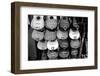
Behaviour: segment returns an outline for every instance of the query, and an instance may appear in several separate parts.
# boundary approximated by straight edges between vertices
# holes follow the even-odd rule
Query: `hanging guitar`
[[[57,59],[58,56],[58,52],[53,50],[48,50],[47,55],[49,59]]]
[[[45,33],[45,37],[44,35],[45,40],[55,40],[56,38],[56,31],[52,31],[46,30]]]
[[[59,52],[59,56],[64,59],[64,58],[68,58],[69,54],[69,50],[63,49],[62,48]]]
[[[65,16],[62,16],[59,23],[59,27],[65,29],[63,30],[67,30],[68,29],[70,25],[69,20],[69,18]]]
[[[68,37],[68,32],[66,31],[62,31],[58,30],[57,33],[58,40],[59,39],[67,39]]]
[[[35,15],[32,20],[31,25],[32,28],[38,30],[42,29],[44,26],[44,17],[42,16]]]
[[[57,27],[57,17],[55,16],[47,16],[46,19],[46,28],[53,30],[54,29]]]
[[[37,41],[42,40],[44,37],[44,32],[39,31],[35,30],[33,30],[32,34],[32,38]]]

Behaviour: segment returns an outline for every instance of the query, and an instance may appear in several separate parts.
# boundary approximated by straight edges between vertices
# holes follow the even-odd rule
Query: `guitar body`
[[[43,28],[44,26],[44,20],[43,16],[34,16],[31,23],[31,27],[34,29],[39,30]]]
[[[67,39],[68,37],[68,32],[66,31],[64,32],[59,30],[58,29],[57,34],[58,39]]]
[[[77,56],[78,53],[78,49],[72,49],[71,52],[72,57],[73,56]]]
[[[32,34],[32,38],[37,41],[42,40],[44,37],[44,32],[39,31],[35,30],[33,30]]]
[[[47,48],[47,41],[38,41],[37,45],[38,49],[42,50],[46,50]]]
[[[45,33],[45,40],[55,40],[56,38],[56,33],[57,32],[53,31],[46,30]]]
[[[54,50],[58,49],[59,45],[57,40],[53,41],[48,41],[47,44],[47,48],[50,50]]]
[[[69,37],[72,39],[79,39],[80,37],[80,32],[77,30],[73,31],[71,28],[69,31]]]
[[[78,40],[71,40],[70,44],[71,48],[79,48],[80,46],[80,41]]]
[[[55,16],[47,16],[46,21],[46,28],[53,30],[54,29],[57,27],[57,17]]]
[[[60,23],[59,27],[65,29],[63,30],[67,30],[68,29],[70,25],[68,17],[63,17],[65,16],[61,17],[60,22]]]
[[[69,51],[67,50],[63,50],[65,49],[59,51],[59,56],[62,58],[68,58],[69,54]]]
[[[61,48],[68,48],[69,45],[67,40],[59,40],[59,44]]]
[[[47,55],[49,59],[56,59],[58,56],[58,52],[54,51],[48,50]]]

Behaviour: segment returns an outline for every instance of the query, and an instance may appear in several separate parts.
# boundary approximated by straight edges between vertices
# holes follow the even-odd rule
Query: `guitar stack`
[[[30,46],[28,46],[29,50],[29,60],[43,60],[60,59],[69,59],[78,58],[82,58],[82,55],[86,55],[87,54],[86,50],[87,50],[86,48],[84,49],[83,47],[88,47],[85,45],[87,38],[87,37],[82,35],[84,34],[84,31],[87,36],[87,32],[86,30],[85,32],[83,28],[83,27],[88,28],[82,25],[84,25],[83,20],[84,22],[84,18],[82,17],[77,17],[61,16],[57,16],[41,15],[32,15],[30,16],[29,17],[29,23],[30,21],[28,32],[29,43]],[[30,58],[34,56],[31,55],[33,55],[36,57],[34,58]],[[82,43],[82,38],[83,38],[84,36],[84,39]],[[32,43],[32,47],[30,47],[31,45]],[[88,22],[84,23],[87,24],[87,23]],[[85,52],[85,53],[83,52],[84,50]],[[31,29],[31,33],[30,31]],[[33,45],[34,43],[34,47]],[[33,53],[35,54],[32,54]]]

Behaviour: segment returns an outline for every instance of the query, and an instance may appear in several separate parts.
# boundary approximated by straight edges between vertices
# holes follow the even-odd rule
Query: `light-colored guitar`
[[[79,30],[74,30],[70,29],[69,32],[69,37],[72,39],[79,39],[80,38],[80,34]]]
[[[41,15],[37,16],[39,15],[34,15],[31,23],[31,27],[34,29],[39,30],[43,28],[44,26],[44,16],[39,16]]]
[[[59,45],[57,40],[53,41],[48,41],[47,44],[47,48],[50,50],[54,50],[58,49],[58,47]]]
[[[67,39],[68,37],[68,32],[66,31],[62,31],[58,30],[57,33],[58,40],[59,39]]]
[[[47,41],[38,41],[37,46],[38,49],[42,50],[46,50],[47,48]]]

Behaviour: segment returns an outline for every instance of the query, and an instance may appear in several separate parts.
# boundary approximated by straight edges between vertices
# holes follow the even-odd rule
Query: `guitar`
[[[70,25],[68,17],[64,16],[62,16],[59,23],[59,27],[65,29],[63,30],[67,30],[68,29]]]
[[[62,58],[68,58],[69,54],[69,50],[68,50],[63,49],[59,51],[59,56]]]
[[[51,30],[56,28],[57,26],[57,17],[55,16],[47,16],[46,19],[46,28],[51,29]]]
[[[59,40],[59,43],[60,47],[66,49],[64,48],[68,48],[69,44],[67,40]]]
[[[39,30],[43,28],[44,26],[44,17],[42,16],[34,15],[31,23],[31,27],[34,29]]]
[[[57,51],[49,50],[48,49],[47,55],[49,59],[57,59],[58,55],[58,52]]]
[[[69,32],[69,37],[72,39],[79,39],[80,37],[80,32],[77,30],[70,29]]]
[[[38,41],[37,46],[38,49],[42,50],[46,50],[47,48],[47,41]]]
[[[52,31],[46,30],[45,33],[45,37],[44,35],[45,40],[55,40],[56,38],[56,31]]]
[[[53,41],[48,41],[47,44],[47,48],[50,50],[54,50],[58,49],[59,45],[57,40]]]
[[[79,28],[79,26],[77,22],[75,16],[73,19],[73,27],[80,29]]]
[[[70,44],[71,48],[75,48],[75,49],[80,47],[80,41],[78,40],[71,40]]]
[[[66,31],[62,31],[58,30],[57,33],[58,40],[59,39],[67,39],[68,37],[68,32]]]
[[[44,37],[44,32],[39,31],[35,30],[33,30],[32,34],[32,38],[37,41],[42,40]]]
[[[72,49],[71,52],[72,57],[73,56],[77,56],[78,53],[78,49]]]

